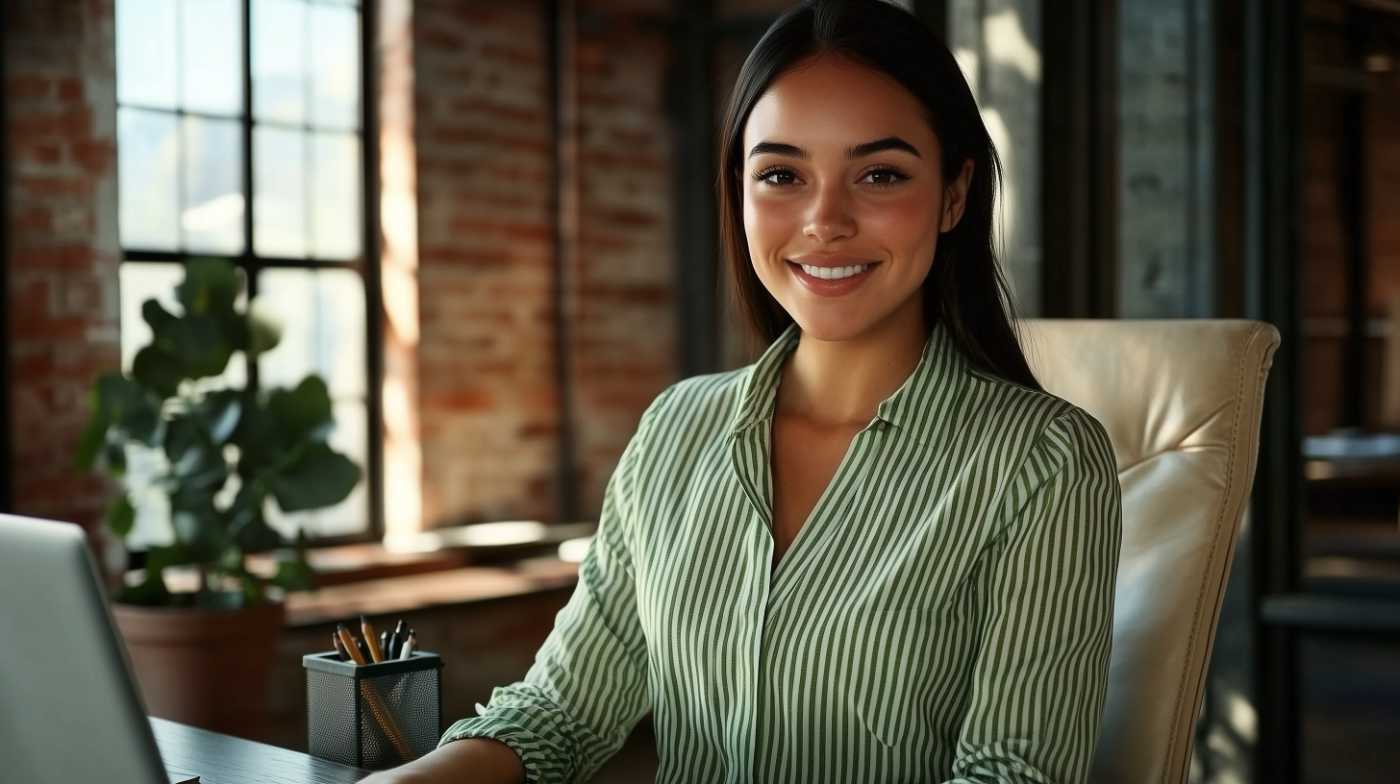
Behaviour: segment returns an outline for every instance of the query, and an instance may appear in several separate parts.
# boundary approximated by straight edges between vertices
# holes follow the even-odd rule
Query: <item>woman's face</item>
[[[757,277],[806,334],[820,340],[849,340],[896,320],[921,317],[920,289],[930,269],[940,232],[950,230],[960,217],[972,166],[969,160],[955,182],[946,185],[940,172],[941,149],[918,100],[889,76],[841,57],[819,56],[781,74],[757,101],[744,127],[742,143],[743,220],[749,251]]]

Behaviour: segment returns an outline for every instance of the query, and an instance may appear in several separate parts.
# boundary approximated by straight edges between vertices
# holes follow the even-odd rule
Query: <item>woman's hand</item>
[[[498,741],[485,738],[470,738],[449,743],[410,763],[391,769],[375,773],[362,780],[358,784],[521,784],[524,780],[524,768],[518,756],[510,747]]]

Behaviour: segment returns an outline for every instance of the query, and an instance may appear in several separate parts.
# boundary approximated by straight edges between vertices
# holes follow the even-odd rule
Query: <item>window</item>
[[[119,191],[119,234],[124,258],[120,275],[123,367],[151,337],[139,309],[150,296],[170,300],[184,260],[194,256],[227,258],[237,264],[255,301],[283,326],[282,343],[250,369],[232,362],[224,377],[239,384],[251,373],[259,387],[292,385],[313,371],[328,381],[338,424],[331,442],[366,469],[366,479],[340,506],[285,516],[269,500],[268,522],[287,535],[304,526],[309,536],[331,541],[372,536],[379,527],[371,510],[369,485],[376,481],[370,460],[374,420],[370,357],[375,257],[366,248],[366,160],[363,100],[365,37],[359,3],[343,0],[118,0],[116,6]],[[135,545],[170,540],[169,521],[158,494],[135,491],[145,501],[132,539]],[[150,473],[159,454],[131,464],[134,483]]]

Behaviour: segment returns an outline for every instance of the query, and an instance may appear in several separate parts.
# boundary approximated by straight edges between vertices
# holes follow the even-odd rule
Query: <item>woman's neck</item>
[[[901,386],[917,366],[927,339],[921,308],[908,308],[912,315],[897,314],[856,337],[840,341],[823,341],[803,332],[797,347],[782,368],[776,406],[776,414],[799,417],[814,425],[832,427],[864,427],[874,416],[879,404]]]

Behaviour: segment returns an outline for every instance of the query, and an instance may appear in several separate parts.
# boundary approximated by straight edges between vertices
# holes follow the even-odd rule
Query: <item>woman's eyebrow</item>
[[[915,147],[900,137],[891,136],[847,148],[847,157],[852,159],[886,150],[898,150],[910,153],[916,157],[922,157]],[[769,153],[792,156],[805,160],[811,156],[800,147],[784,143],[764,141],[755,145],[750,152],[748,157]]]

